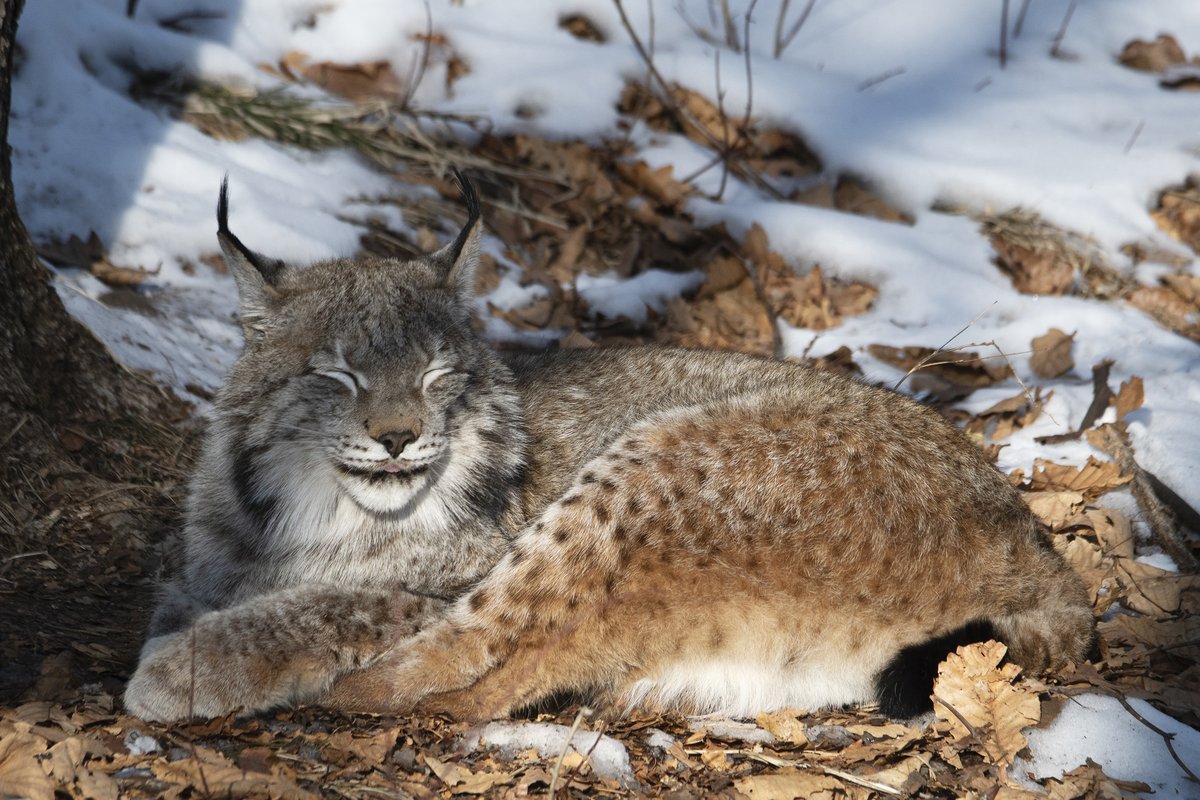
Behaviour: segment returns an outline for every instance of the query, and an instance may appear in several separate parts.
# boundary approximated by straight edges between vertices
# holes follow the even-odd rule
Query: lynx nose
[[[418,438],[416,433],[410,430],[392,431],[386,432],[374,438],[381,443],[387,451],[393,458],[398,456],[405,448],[409,444]]]

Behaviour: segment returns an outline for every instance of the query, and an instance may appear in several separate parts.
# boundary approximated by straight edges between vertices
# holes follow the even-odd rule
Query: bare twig
[[[1014,39],[1018,38],[1021,34],[1026,16],[1031,0],[1023,0],[1022,5],[1018,13],[1013,29],[1012,35]]]
[[[1007,58],[1008,21],[1009,13],[1009,0],[1002,0],[1001,5],[1000,37],[999,40],[999,65],[1002,70],[1006,68]]]
[[[643,61],[653,82],[657,87],[661,101],[666,109],[684,126],[694,129],[707,145],[716,151],[722,159],[729,159],[730,169],[740,178],[749,182],[776,199],[784,199],[783,195],[761,176],[750,169],[742,167],[736,153],[732,151],[727,152],[726,143],[722,141],[688,111],[677,102],[673,94],[672,87],[662,75],[653,61],[653,57],[633,27],[624,7],[622,0],[613,0],[623,27]],[[754,9],[752,4],[747,16]]]
[[[783,30],[789,4],[789,0],[782,0],[776,24],[773,55],[775,59],[779,59],[783,53],[790,45],[809,17],[817,0],[809,0],[799,16],[784,35]]]
[[[424,5],[426,20],[425,34],[422,40],[423,45],[420,57],[414,57],[414,65],[409,71],[408,84],[401,102],[401,107],[406,109],[410,107],[416,92],[423,80],[429,65],[431,52],[431,46],[433,35],[433,21],[431,9],[428,0],[424,0]]]
[[[817,770],[833,777],[886,794],[899,797],[903,792],[895,787],[859,776],[849,772],[820,764],[796,759],[783,758],[769,753],[731,749],[726,749],[721,752],[727,755],[740,757],[777,767]],[[684,751],[689,755],[695,755],[704,754],[704,750]]]
[[[905,374],[891,389],[897,392],[906,379],[915,372],[926,366],[929,361],[933,359],[938,352],[942,352],[956,339],[970,328],[993,308],[998,301],[994,301],[951,337],[940,347],[933,351],[911,368]]]
[[[1060,27],[1053,39],[1053,43],[1050,51],[1050,55],[1057,58],[1061,56],[1060,47],[1067,31],[1068,26],[1072,18],[1077,2],[1076,0],[1071,0],[1066,11]]]
[[[557,788],[561,769],[569,749],[572,749],[574,735],[579,729],[585,717],[591,717],[592,711],[589,707],[582,706],[577,714],[571,727],[551,774],[551,778],[548,789],[548,797],[554,799]]]
[[[1193,783],[1200,784],[1200,779],[1182,760],[1175,749],[1173,742],[1175,734],[1167,732],[1156,726],[1135,710],[1121,693],[1114,691],[1110,694],[1115,697],[1127,712],[1148,728],[1162,737],[1171,756]]]
[[[1124,154],[1128,154],[1145,127],[1145,120],[1140,120],[1124,148]]]

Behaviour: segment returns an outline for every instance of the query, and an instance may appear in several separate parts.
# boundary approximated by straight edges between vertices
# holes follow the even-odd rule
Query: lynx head
[[[472,481],[481,480],[479,464],[497,462],[492,450],[524,443],[505,442],[517,405],[507,386],[511,378],[492,351],[472,330],[470,305],[480,240],[479,204],[472,185],[458,175],[468,210],[468,222],[450,245],[411,262],[380,258],[328,260],[299,269],[250,250],[229,228],[227,189],[223,184],[218,205],[218,237],[238,289],[245,346],[217,403],[217,418],[224,421],[236,492],[242,508],[260,519],[258,527],[315,527],[312,498],[294,497],[290,507],[304,507],[305,519],[292,519],[287,495],[299,492],[325,497],[335,485],[341,495],[324,503],[335,507],[343,495],[369,514],[389,516],[409,514],[433,492],[470,493]],[[457,507],[443,503],[442,515],[457,516]]]

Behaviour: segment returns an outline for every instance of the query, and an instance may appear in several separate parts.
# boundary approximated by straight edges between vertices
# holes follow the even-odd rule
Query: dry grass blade
[[[728,749],[723,751],[727,755],[738,756],[772,766],[817,770],[850,783],[857,785],[892,796],[900,796],[904,794],[901,790],[889,785],[862,777],[846,771],[823,765],[795,759],[788,759],[761,752]],[[704,751],[695,751],[699,753]]]
[[[592,710],[585,706],[580,708],[569,731],[552,771],[548,791],[548,795],[552,800],[555,796],[560,777],[561,770],[569,750],[572,748],[574,736],[578,731],[584,719],[591,716]]]

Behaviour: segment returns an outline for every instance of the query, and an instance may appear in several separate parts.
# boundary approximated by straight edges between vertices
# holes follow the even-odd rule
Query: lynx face
[[[462,343],[429,336],[392,328],[376,330],[372,336],[337,337],[332,346],[314,352],[299,380],[309,405],[321,407],[313,422],[320,432],[315,443],[331,468],[335,481],[352,501],[365,510],[379,515],[398,512],[411,505],[421,492],[450,469],[454,452],[468,443],[461,441],[457,417],[463,411],[462,395],[472,381],[470,360]]]

